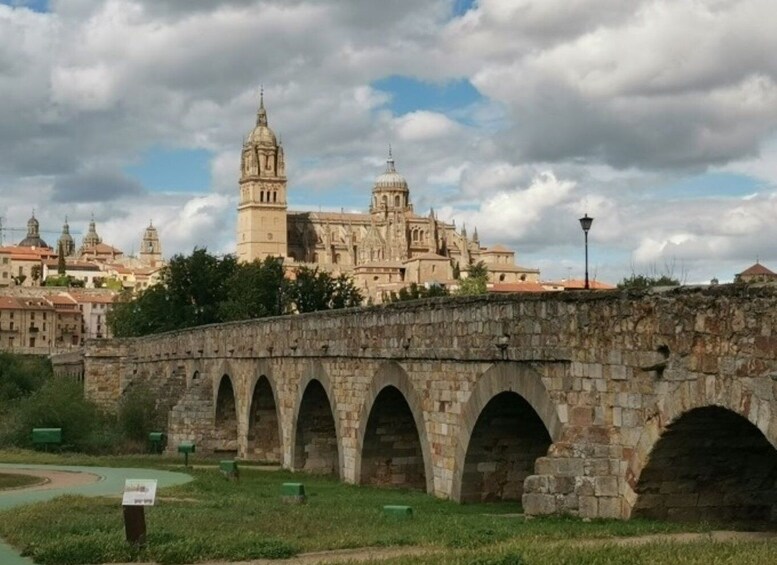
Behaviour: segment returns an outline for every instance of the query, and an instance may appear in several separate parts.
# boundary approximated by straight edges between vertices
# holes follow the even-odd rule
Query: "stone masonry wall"
[[[299,455],[298,432],[307,428],[308,411],[300,407],[306,387],[320,385],[318,412],[328,408],[334,420],[337,469],[345,482],[361,482],[362,455],[369,415],[382,388],[391,384],[404,395],[415,420],[423,457],[427,491],[441,497],[462,498],[468,444],[481,412],[496,395],[511,390],[527,401],[553,441],[523,485],[523,504],[529,514],[566,513],[591,517],[629,517],[640,496],[640,477],[658,440],[672,423],[694,408],[714,405],[739,416],[773,445],[777,444],[777,333],[777,294],[773,289],[722,285],[708,289],[680,289],[661,293],[575,292],[440,299],[220,325],[119,342],[88,343],[85,356],[86,393],[107,405],[118,401],[123,378],[172,374],[171,368],[183,366],[189,388],[195,373],[212,382],[226,373],[232,379],[236,401],[239,455],[248,455],[248,431],[254,385],[265,374],[275,394],[283,465],[290,469]],[[188,413],[182,408],[194,402],[188,389],[171,416],[171,438],[194,435],[207,445],[206,409]],[[201,390],[214,408],[216,389]]]

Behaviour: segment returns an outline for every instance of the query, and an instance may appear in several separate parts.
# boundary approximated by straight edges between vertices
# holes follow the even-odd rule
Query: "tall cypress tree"
[[[61,240],[58,244],[58,274],[60,277],[65,276],[66,272],[66,262],[64,254],[64,249]]]

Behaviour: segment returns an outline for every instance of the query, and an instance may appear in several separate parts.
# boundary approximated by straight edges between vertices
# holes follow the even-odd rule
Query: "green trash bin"
[[[149,440],[151,448],[151,453],[162,453],[164,444],[165,443],[166,435],[162,432],[150,432],[149,435]]]
[[[188,442],[181,442],[178,446],[178,452],[184,454],[185,462],[185,466],[188,466],[188,456],[196,451],[195,443],[191,442],[187,441]]]
[[[34,446],[43,446],[47,449],[51,445],[61,445],[62,441],[62,428],[33,428],[32,433],[32,442]]]
[[[231,460],[222,460],[219,464],[219,469],[222,474],[228,479],[232,479],[239,480],[239,470],[238,466],[237,461]]]

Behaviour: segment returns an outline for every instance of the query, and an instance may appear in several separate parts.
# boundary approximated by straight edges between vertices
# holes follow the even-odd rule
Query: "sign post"
[[[157,484],[157,480],[135,479],[126,479],[122,501],[126,538],[129,543],[136,546],[144,546],[146,539],[146,527],[144,510],[145,506],[154,506]]]

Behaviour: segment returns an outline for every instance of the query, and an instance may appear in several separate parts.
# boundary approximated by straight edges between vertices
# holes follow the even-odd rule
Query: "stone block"
[[[603,518],[613,518],[617,519],[622,518],[621,505],[621,501],[619,497],[599,497],[598,500],[599,503],[598,508],[598,517]]]
[[[601,476],[599,477],[595,477],[594,481],[595,489],[595,496],[614,497],[619,496],[619,486],[617,477],[611,476]]]
[[[522,500],[522,504],[524,511],[527,515],[534,515],[538,516],[545,515],[551,515],[557,513],[557,507],[554,495],[546,494],[528,493],[523,495]]]
[[[597,497],[593,496],[579,496],[579,516],[586,518],[594,518],[599,517],[598,505],[599,501]]]

